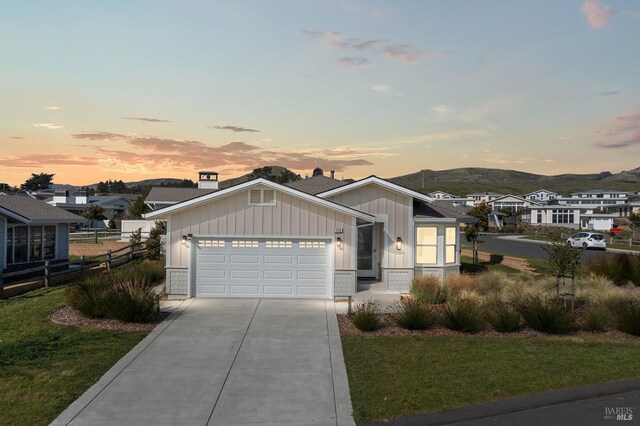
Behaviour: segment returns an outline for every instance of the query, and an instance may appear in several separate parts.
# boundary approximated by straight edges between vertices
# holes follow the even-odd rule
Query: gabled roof
[[[284,185],[301,191],[309,194],[314,195],[324,192],[349,184],[351,181],[344,181],[321,175],[317,175],[309,178],[286,183]]]
[[[12,195],[4,195],[0,197],[0,213],[20,222],[30,224],[76,223],[84,221],[84,218],[48,204],[44,202],[28,196]]]
[[[209,202],[218,198],[222,198],[231,194],[245,190],[258,185],[262,185],[298,198],[304,199],[311,202],[336,211],[370,222],[375,222],[375,216],[362,212],[322,198],[261,178],[259,178],[242,183],[211,193],[203,195],[169,206],[162,208],[144,215],[145,219],[159,218]]]
[[[470,196],[486,196],[484,195],[493,196],[497,196],[499,197],[505,195],[503,194],[496,193],[494,192],[489,191],[487,192],[482,192],[467,194],[468,198]]]
[[[541,192],[545,192],[546,193],[559,195],[559,193],[556,193],[556,192],[543,189],[539,189],[539,190],[534,191],[524,194],[524,196],[536,194]]]
[[[326,198],[335,195],[346,192],[371,184],[375,184],[385,188],[422,201],[429,202],[435,201],[433,198],[415,191],[380,178],[376,176],[371,176],[339,187],[334,189],[317,194],[318,197]]]
[[[490,203],[494,203],[502,200],[506,198],[514,198],[525,203],[540,205],[542,203],[539,203],[535,201],[525,199],[522,197],[510,194],[509,194],[502,196],[491,201]]]
[[[443,200],[438,200],[433,202],[427,203],[420,201],[414,201],[414,218],[418,219],[423,218],[448,218],[455,219],[456,222],[467,223],[474,223],[478,221],[478,219],[472,216],[467,215],[459,211],[451,202]]]
[[[185,188],[157,187],[153,187],[145,199],[145,203],[152,204],[174,204],[217,191],[213,189]]]

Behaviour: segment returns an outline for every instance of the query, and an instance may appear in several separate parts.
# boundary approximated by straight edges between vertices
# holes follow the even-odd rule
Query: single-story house
[[[442,277],[459,271],[460,259],[459,224],[470,218],[425,195],[373,176],[351,183],[347,183],[322,176],[315,176],[285,186],[260,178],[186,200],[146,214],[145,219],[167,219],[167,294],[206,297],[306,297],[329,298],[352,295],[356,292],[358,277],[382,280],[386,289],[407,292],[414,274],[432,274]]]
[[[68,260],[69,246],[69,225],[83,220],[83,218],[29,196],[15,195],[1,195],[0,200],[0,270],[12,270],[40,263],[46,260]]]
[[[118,218],[125,214],[132,201],[128,196],[122,195],[112,195],[90,196],[84,191],[79,191],[70,197],[68,190],[55,191],[53,197],[44,200],[47,204],[64,210],[77,215],[81,215],[88,206],[93,204],[101,206],[104,210],[104,216],[108,219],[113,219]],[[101,221],[95,221],[92,223],[84,217],[80,217],[79,223],[89,226],[102,228],[106,225]]]

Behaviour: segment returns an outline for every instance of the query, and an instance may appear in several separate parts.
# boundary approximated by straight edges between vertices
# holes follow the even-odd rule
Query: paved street
[[[239,299],[192,299],[184,302],[184,308],[177,308],[170,318],[158,327],[55,420],[53,424],[186,425],[352,425],[350,398],[333,302],[323,300]]]
[[[488,234],[481,237],[481,243],[479,243],[479,250],[498,254],[509,255],[518,257],[533,258],[546,260],[548,256],[544,248],[547,243],[535,241],[517,240],[510,238],[514,235],[496,234]],[[614,256],[613,252],[609,250],[605,252],[598,250],[587,250],[583,252],[582,259],[585,261],[590,258],[598,257],[603,255],[608,256]],[[471,243],[467,242],[463,233],[460,233],[463,247],[471,247]]]

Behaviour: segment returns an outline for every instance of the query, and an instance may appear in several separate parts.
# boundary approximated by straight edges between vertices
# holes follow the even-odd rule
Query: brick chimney
[[[219,189],[218,173],[213,171],[200,171],[199,174],[198,185],[198,189],[211,189],[215,190]]]

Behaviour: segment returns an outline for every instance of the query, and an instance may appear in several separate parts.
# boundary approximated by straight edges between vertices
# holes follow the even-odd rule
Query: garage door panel
[[[274,295],[283,296],[290,296],[294,295],[294,287],[290,285],[288,286],[279,285],[277,286],[265,285],[263,288],[263,294],[266,295],[276,296]]]
[[[265,265],[274,264],[287,264],[291,265],[294,264],[294,257],[291,255],[265,255],[264,258],[264,263]]]
[[[202,244],[203,239],[196,245],[195,264],[195,296],[210,297],[254,297],[258,296],[273,297],[329,297],[331,293],[330,288],[331,283],[330,260],[331,244],[324,240],[294,239],[283,240],[271,239],[259,239],[247,240],[216,237],[210,244]]]
[[[327,257],[322,255],[301,255],[297,256],[297,263],[300,265],[326,265],[327,263]]]
[[[224,269],[216,269],[208,270],[204,269],[206,270],[198,270],[197,273],[197,277],[200,278],[207,278],[222,279],[226,278],[226,270]]]
[[[326,280],[327,278],[327,274],[325,270],[320,270],[316,271],[297,271],[297,276],[298,280]]]
[[[265,270],[264,273],[264,279],[267,280],[293,280],[294,278],[294,271],[271,270]]]
[[[234,269],[229,271],[230,272],[229,277],[232,279],[259,279],[260,277],[260,271],[258,270],[240,270]]]
[[[230,264],[259,264],[261,256],[258,254],[230,254]]]
[[[260,286],[256,285],[236,285],[232,284],[229,286],[230,290],[230,294],[235,295],[259,295],[259,290]]]

